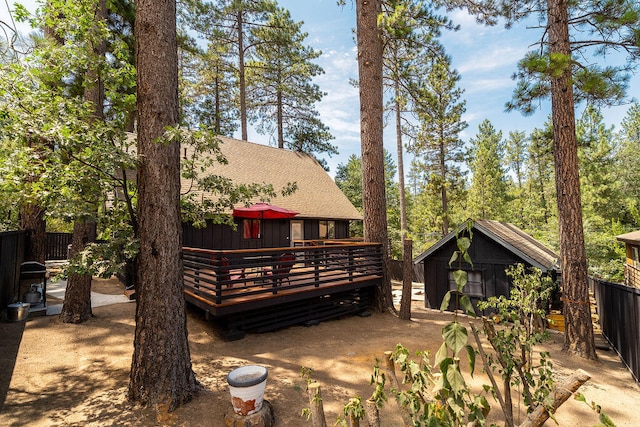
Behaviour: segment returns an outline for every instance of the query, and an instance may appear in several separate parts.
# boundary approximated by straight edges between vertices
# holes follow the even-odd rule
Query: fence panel
[[[66,260],[68,257],[68,247],[72,242],[73,233],[59,233],[47,232],[46,235],[46,260]]]
[[[403,281],[403,268],[401,260],[390,260],[390,276],[392,280]],[[424,263],[417,264],[413,264],[412,269],[412,282],[424,283]]]
[[[25,242],[26,231],[12,231],[10,232],[4,232],[0,233],[0,310],[3,310],[8,304],[12,303],[14,298],[19,292],[18,288],[19,284],[20,270],[20,266],[24,260]]]
[[[615,349],[634,377],[636,381],[640,383],[640,303],[640,289],[630,287],[593,278],[589,278],[591,288],[595,296],[602,333]]]

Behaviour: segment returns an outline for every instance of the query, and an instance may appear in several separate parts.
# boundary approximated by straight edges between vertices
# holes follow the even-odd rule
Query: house
[[[537,267],[544,273],[549,274],[555,279],[559,272],[557,261],[558,255],[512,224],[490,220],[479,220],[472,223],[472,241],[469,252],[474,267],[465,262],[460,266],[456,263],[450,267],[449,262],[457,248],[456,235],[467,235],[466,223],[450,233],[416,258],[413,263],[424,263],[425,307],[438,308],[447,292],[456,288],[452,272],[460,268],[468,272],[468,280],[465,291],[474,305],[477,301],[500,295],[510,296],[510,281],[504,270],[509,266],[522,262],[527,267]]]
[[[284,197],[279,194],[268,202],[272,204],[296,212],[296,216],[290,219],[260,219],[234,218],[236,229],[224,224],[216,224],[209,219],[206,228],[199,229],[185,223],[183,227],[183,246],[211,249],[252,249],[293,246],[294,241],[301,241],[349,238],[349,223],[353,220],[362,220],[362,215],[353,205],[337,186],[333,180],[315,159],[307,154],[229,138],[219,137],[221,141],[220,150],[229,162],[225,164],[215,163],[206,172],[230,178],[235,184],[272,184],[276,192],[295,181],[298,190]],[[192,183],[182,179],[183,194]],[[202,193],[198,197],[216,199],[212,194]],[[262,202],[256,199],[252,202]]]
[[[624,267],[625,285],[636,288],[640,288],[640,255],[639,257],[640,249],[640,230],[616,236],[616,239],[625,243],[626,249],[626,259]]]

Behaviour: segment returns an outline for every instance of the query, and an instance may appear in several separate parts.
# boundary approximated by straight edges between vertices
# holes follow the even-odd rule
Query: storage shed
[[[554,280],[559,276],[558,256],[552,251],[513,224],[490,220],[479,220],[474,222],[471,229],[472,241],[469,252],[473,264],[473,268],[467,263],[462,263],[462,269],[468,272],[468,281],[465,290],[474,305],[479,301],[494,296],[509,296],[511,284],[505,270],[508,266],[521,263],[528,267],[538,267],[543,273],[551,275]],[[466,223],[447,235],[415,259],[413,263],[424,263],[425,307],[439,308],[446,293],[456,288],[452,272],[460,268],[457,264],[449,268],[449,262],[457,246],[456,238],[460,235],[468,235]]]

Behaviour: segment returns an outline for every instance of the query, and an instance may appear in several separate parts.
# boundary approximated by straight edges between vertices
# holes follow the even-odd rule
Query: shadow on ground
[[[25,322],[17,322],[13,323],[0,323],[0,349],[3,349],[0,353],[0,366],[3,366],[0,370],[0,413],[2,413],[15,367],[17,357],[25,327]]]

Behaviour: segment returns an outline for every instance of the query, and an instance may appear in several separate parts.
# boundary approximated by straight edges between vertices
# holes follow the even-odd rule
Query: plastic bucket
[[[266,385],[266,380],[268,375],[268,371],[266,367],[253,365],[236,368],[228,374],[227,381],[229,385],[233,408],[235,413],[243,416],[250,415],[260,410],[262,407]]]

